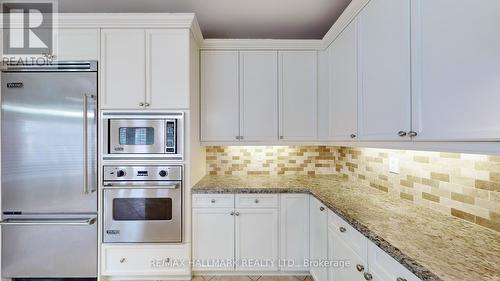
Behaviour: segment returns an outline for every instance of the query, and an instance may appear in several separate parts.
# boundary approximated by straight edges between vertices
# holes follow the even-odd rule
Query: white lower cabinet
[[[194,208],[192,214],[192,220],[193,262],[193,270],[233,270],[232,262],[234,257],[234,215],[233,208],[224,208],[213,207],[209,208]]]
[[[328,214],[328,253],[329,259],[332,263],[329,268],[328,275],[328,281],[344,281],[369,280],[369,273],[364,270],[368,270],[367,261],[367,238],[362,235],[344,222],[331,211],[329,209]]]
[[[281,269],[289,271],[309,271],[309,266],[305,262],[309,257],[309,194],[280,194],[280,255]]]
[[[320,263],[328,259],[327,242],[327,214],[326,207],[319,201],[310,195],[310,212],[309,210],[310,219],[310,272],[315,281],[327,281],[327,267],[321,266]]]
[[[419,281],[421,280],[417,277],[402,265],[396,261],[385,252],[373,243],[369,242],[368,249],[368,257],[369,271],[372,275],[374,281],[384,281],[388,280],[403,281]]]
[[[179,245],[116,245],[117,244],[109,245],[102,245],[102,275],[107,276],[162,276],[166,275],[173,276],[191,276],[191,271],[189,263],[190,257],[190,248],[189,244]]]
[[[193,199],[192,224],[193,256],[194,261],[193,270],[198,271],[278,271],[279,245],[279,221],[278,194],[240,194],[236,195],[230,194],[194,194]]]
[[[278,209],[271,209],[249,208],[247,209],[236,209],[235,214],[236,218],[235,229],[235,242],[236,270],[243,271],[278,271]]]

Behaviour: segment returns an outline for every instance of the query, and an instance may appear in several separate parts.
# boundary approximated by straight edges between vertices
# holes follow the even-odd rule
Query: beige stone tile
[[[257,281],[298,281],[297,277],[293,276],[263,276]]]
[[[191,281],[205,281],[205,279],[201,276],[196,276],[192,277]]]
[[[256,281],[260,279],[262,277],[260,276],[248,276],[252,281]]]
[[[303,281],[313,281],[315,280],[311,277],[313,276],[307,276],[305,280]]]
[[[303,276],[294,276],[301,281],[305,281],[306,278],[310,276],[307,275]]]

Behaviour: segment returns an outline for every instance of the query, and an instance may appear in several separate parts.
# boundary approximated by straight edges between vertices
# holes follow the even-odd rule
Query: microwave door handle
[[[0,225],[91,225],[95,223],[97,219],[95,216],[90,218],[82,219],[7,219],[0,221]]]

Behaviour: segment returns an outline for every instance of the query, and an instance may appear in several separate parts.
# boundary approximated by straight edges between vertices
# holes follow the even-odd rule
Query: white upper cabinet
[[[59,29],[57,32],[57,60],[75,61],[82,60],[99,60],[99,29]]]
[[[412,4],[412,27],[413,41],[412,51],[413,81],[413,130],[419,134],[413,140],[433,141],[500,140],[500,111],[498,107],[500,100],[500,1],[496,0],[471,1],[467,0],[414,0]]]
[[[279,53],[280,92],[280,139],[287,141],[309,141],[317,139],[317,51],[283,51]]]
[[[330,112],[330,125],[329,134],[331,140],[349,140],[356,139],[357,133],[357,117],[358,96],[357,92],[358,88],[357,55],[357,20],[355,19],[339,36],[332,44],[329,49],[330,55],[330,99],[330,104],[329,108]]]
[[[239,138],[239,64],[238,51],[201,51],[201,135],[202,141],[237,141]]]
[[[148,108],[153,109],[185,109],[189,108],[189,96],[190,74],[189,64],[190,56],[190,31],[187,29],[151,29],[146,31],[146,51],[147,58],[146,75],[147,79],[146,90],[146,101],[149,105]]]
[[[101,62],[100,66],[101,72],[101,88],[103,92],[101,96],[101,107],[108,109],[140,109],[144,108],[145,96],[145,68],[146,64],[145,57],[145,31],[141,29],[103,29],[101,32]]]
[[[358,16],[359,24],[359,50],[358,63],[360,75],[359,79],[358,136],[360,140],[409,140],[408,137],[399,136],[399,132],[406,133],[411,130],[410,113],[411,104],[410,61],[410,5],[409,0],[371,0]]]
[[[242,140],[251,142],[256,141],[277,141],[278,127],[278,103],[277,105],[278,96],[277,51],[242,51],[240,54],[240,106],[241,110],[240,117],[240,128]]]

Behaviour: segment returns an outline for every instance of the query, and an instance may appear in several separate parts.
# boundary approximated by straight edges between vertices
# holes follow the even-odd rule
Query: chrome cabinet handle
[[[255,203],[259,203],[260,202],[259,199],[255,199],[254,201]]]
[[[410,131],[408,134],[408,136],[412,137],[416,137],[417,136],[417,132],[413,131]]]
[[[407,279],[400,277],[399,277],[395,280],[398,281],[407,281]]]
[[[356,268],[359,272],[365,271],[363,270],[365,269],[363,265],[359,264],[358,265],[357,263]]]
[[[140,101],[139,106],[143,107],[145,105],[143,104],[145,103],[141,102]]]
[[[373,278],[372,274],[371,274],[367,272],[365,272],[364,275],[365,280],[369,280],[368,281],[373,279]]]
[[[344,233],[348,230],[344,227],[340,227],[339,230],[340,232]]]
[[[325,209],[322,205],[319,209],[320,211],[324,211]]]
[[[121,258],[120,261],[120,263],[124,263],[126,260],[126,258]]]
[[[238,136],[234,137],[238,140],[240,139],[240,136]]]
[[[234,211],[231,211],[230,214],[232,216],[234,216],[235,212],[234,214]]]
[[[352,139],[356,138],[356,134],[351,134],[350,137]]]
[[[280,136],[279,139],[284,139],[284,136]]]
[[[150,105],[150,104],[146,102],[146,103],[143,104],[147,107],[151,106]]]
[[[398,134],[398,136],[403,137],[404,137],[408,134],[404,131],[399,131]]]
[[[215,203],[217,201],[215,199],[211,199],[211,203]]]
[[[233,213],[237,216],[239,216],[241,214],[238,212]]]
[[[245,138],[242,136],[240,136],[240,140],[243,140]]]

